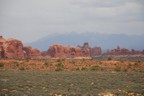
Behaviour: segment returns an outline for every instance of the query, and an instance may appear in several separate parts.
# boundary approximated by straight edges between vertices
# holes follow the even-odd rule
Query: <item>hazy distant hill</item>
[[[65,34],[55,34],[49,35],[43,38],[42,38],[39,40],[32,43],[27,44],[25,45],[30,45],[36,48],[39,48],[41,50],[47,50],[49,46],[53,45],[54,44],[58,44],[74,46],[81,45],[85,42],[88,42],[90,46],[95,47],[93,46],[98,46],[102,47],[103,50],[105,50],[117,47],[119,45],[121,47],[127,48],[129,49],[134,48],[139,50],[144,49],[144,42],[143,44],[144,39],[144,35],[133,35],[117,34],[107,34],[91,33],[81,33],[83,34],[77,33],[69,33]]]

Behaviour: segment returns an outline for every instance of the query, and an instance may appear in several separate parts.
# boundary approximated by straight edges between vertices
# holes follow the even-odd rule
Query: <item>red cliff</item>
[[[4,47],[5,54],[4,52],[4,54],[6,58],[24,58],[23,45],[21,41],[20,40],[12,39],[13,38],[6,40],[3,45]]]
[[[19,40],[18,40],[11,38],[7,40],[5,40],[1,35],[0,38],[0,58],[36,58],[41,57],[41,52],[37,49],[33,49],[32,47],[28,47],[22,45],[24,44]]]
[[[55,44],[57,45],[50,46],[47,52],[47,54],[51,57],[56,57],[54,58],[61,57],[82,57],[81,49],[78,47],[62,46],[62,45]]]
[[[26,58],[37,58],[41,57],[41,53],[38,49],[34,49],[30,46],[25,46],[23,49],[25,57]]]
[[[56,58],[62,57],[60,58],[70,57],[68,58],[75,57],[87,57],[99,55],[101,54],[101,48],[100,47],[90,48],[88,43],[84,43],[84,45],[82,46],[74,47],[68,46],[64,46],[57,44],[49,47],[48,51],[43,52],[43,56],[48,56]]]

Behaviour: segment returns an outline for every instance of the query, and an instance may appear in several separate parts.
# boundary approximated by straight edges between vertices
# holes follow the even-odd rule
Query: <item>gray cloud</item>
[[[89,32],[110,33],[115,33],[136,34],[144,34],[144,1],[142,0],[0,0],[0,35],[2,35],[6,37],[6,38],[11,37],[17,38],[22,40],[25,42],[31,42],[36,40],[46,35],[53,34],[71,32]]]

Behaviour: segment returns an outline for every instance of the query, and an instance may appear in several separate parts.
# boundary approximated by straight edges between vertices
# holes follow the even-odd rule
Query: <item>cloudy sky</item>
[[[116,34],[120,34],[122,33],[131,35],[132,34],[137,34],[139,35],[144,34],[144,0],[0,0],[0,35],[2,35],[6,38],[13,37],[21,40],[26,43],[34,41],[39,39],[47,35],[52,34],[62,33],[75,32],[83,33],[84,32],[95,32],[107,34],[112,33]]]

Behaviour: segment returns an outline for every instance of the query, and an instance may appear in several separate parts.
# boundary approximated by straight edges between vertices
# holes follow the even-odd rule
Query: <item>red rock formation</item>
[[[6,57],[4,55],[4,51],[3,46],[0,46],[0,59]]]
[[[0,45],[2,45],[6,40],[2,37],[4,36],[0,36]]]
[[[53,57],[56,58],[74,57],[94,57],[98,55],[101,55],[102,52],[101,47],[97,47],[91,48],[88,43],[84,43],[83,46],[72,47],[70,46],[64,46],[56,44],[57,45],[50,46],[48,50],[44,52],[41,53],[38,49],[34,49],[31,47],[25,46],[25,48],[20,40],[12,39],[5,40],[1,35],[0,37],[0,58],[5,58],[3,57],[10,58],[38,58],[42,56],[46,57],[47,58]],[[140,55],[144,54],[144,50],[142,51],[138,51],[134,49],[130,50],[129,50],[125,48],[121,48],[118,46],[117,48],[110,50],[107,51],[106,55]]]
[[[23,45],[21,41],[14,39],[11,38],[11,39],[6,40],[3,45],[4,47],[4,49],[5,53],[4,53],[6,58],[24,58],[23,47]]]
[[[0,59],[3,58],[4,58],[4,51],[3,44],[5,41],[5,40],[1,35],[0,38]]]
[[[101,47],[93,47],[95,48],[91,48],[91,57],[94,57],[98,55],[101,55],[102,52]]]
[[[26,58],[37,58],[41,57],[41,53],[38,49],[34,49],[30,46],[25,46],[23,49],[25,57]]]
[[[142,51],[138,51],[134,49],[129,50],[125,48],[123,48],[117,47],[116,49],[108,50],[107,51],[106,55],[134,55],[143,54],[143,52]]]
[[[56,58],[61,57],[65,58],[63,57],[87,57],[99,55],[101,54],[101,48],[100,47],[90,48],[88,43],[84,43],[84,44],[85,45],[76,47],[66,46],[59,45],[57,44],[49,47],[48,51],[44,52],[43,51],[43,56],[45,56],[49,55],[51,57],[55,57]]]
[[[41,53],[38,49],[34,49],[31,47],[24,47],[21,41],[20,40],[12,39],[12,38],[7,40],[3,39],[1,35],[0,37],[0,58],[36,58],[41,57]]]
[[[62,57],[60,58],[65,57],[82,57],[81,49],[78,47],[62,46],[62,45],[55,44],[57,45],[50,46],[47,52],[47,53],[49,56],[57,58],[58,57]]]
[[[84,57],[90,57],[90,54],[91,48],[90,48],[88,43],[86,41],[86,44],[85,42],[81,48],[83,58]]]
[[[144,50],[142,50],[143,55],[144,54]]]
[[[85,42],[82,47],[85,48],[90,48],[88,42]]]

